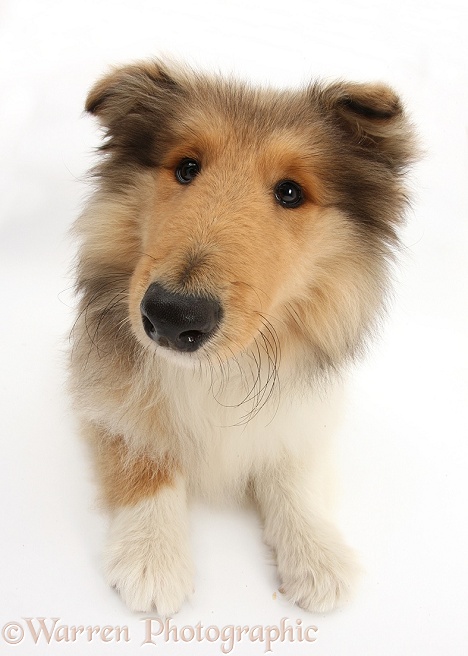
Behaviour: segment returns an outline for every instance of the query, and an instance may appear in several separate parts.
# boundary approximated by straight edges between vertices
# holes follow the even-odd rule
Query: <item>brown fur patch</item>
[[[161,488],[172,484],[176,470],[175,464],[169,456],[154,458],[145,453],[131,452],[122,437],[107,436],[103,431],[97,431],[91,430],[91,440],[97,475],[100,484],[101,498],[107,508],[115,508],[121,506],[135,505],[141,500],[155,495]]]

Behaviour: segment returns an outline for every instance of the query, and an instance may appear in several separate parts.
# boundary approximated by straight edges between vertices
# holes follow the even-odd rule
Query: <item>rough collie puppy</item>
[[[194,73],[157,60],[113,70],[91,89],[85,109],[97,117],[105,132],[95,192],[75,226],[80,242],[76,273],[80,307],[74,330],[71,364],[72,390],[84,433],[91,446],[101,493],[112,519],[104,563],[108,580],[132,610],[172,614],[194,590],[188,530],[189,499],[253,498],[263,519],[265,539],[275,553],[283,592],[306,610],[327,611],[347,596],[355,571],[354,557],[322,509],[320,490],[310,493],[321,472],[319,439],[309,432],[308,405],[320,380],[359,353],[379,314],[385,294],[389,266],[406,202],[402,176],[413,157],[412,131],[396,94],[384,84],[316,83],[296,91],[253,88],[247,84]]]

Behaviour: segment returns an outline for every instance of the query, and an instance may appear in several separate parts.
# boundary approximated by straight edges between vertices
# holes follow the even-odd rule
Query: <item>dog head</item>
[[[89,300],[98,280],[111,281],[120,301],[100,320],[111,334],[130,326],[128,337],[143,347],[184,361],[208,359],[223,361],[268,340],[270,346],[323,366],[336,365],[358,350],[381,305],[386,286],[388,262],[398,241],[397,231],[407,201],[401,176],[414,156],[412,133],[399,99],[391,89],[379,84],[315,83],[300,91],[255,89],[246,84],[200,75],[156,61],[117,69],[98,82],[87,97],[86,109],[98,118],[105,131],[102,162],[97,169],[101,187],[81,220],[82,247],[80,269],[81,288]]]

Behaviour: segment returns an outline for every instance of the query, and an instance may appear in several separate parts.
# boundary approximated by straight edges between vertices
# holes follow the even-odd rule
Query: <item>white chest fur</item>
[[[330,478],[324,466],[329,445],[329,432],[336,419],[336,394],[333,403],[322,400],[310,390],[306,392],[287,380],[285,376],[276,382],[271,392],[268,388],[266,375],[260,376],[259,390],[266,389],[265,393],[256,391],[242,375],[205,376],[186,369],[174,369],[168,361],[161,372],[174,417],[179,428],[177,436],[181,460],[184,464],[189,488],[193,494],[215,501],[243,497],[251,477],[261,476],[263,470],[281,467],[285,461],[293,461],[317,490],[323,488],[323,478]]]

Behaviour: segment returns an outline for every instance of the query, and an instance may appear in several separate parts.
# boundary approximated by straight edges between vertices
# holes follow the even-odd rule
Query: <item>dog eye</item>
[[[277,184],[274,190],[275,197],[279,204],[286,208],[295,208],[302,204],[303,200],[303,191],[299,184],[290,180],[283,180]]]
[[[175,171],[175,175],[177,180],[182,184],[187,184],[191,182],[196,176],[200,171],[200,164],[194,159],[189,158],[185,158],[180,161]]]

